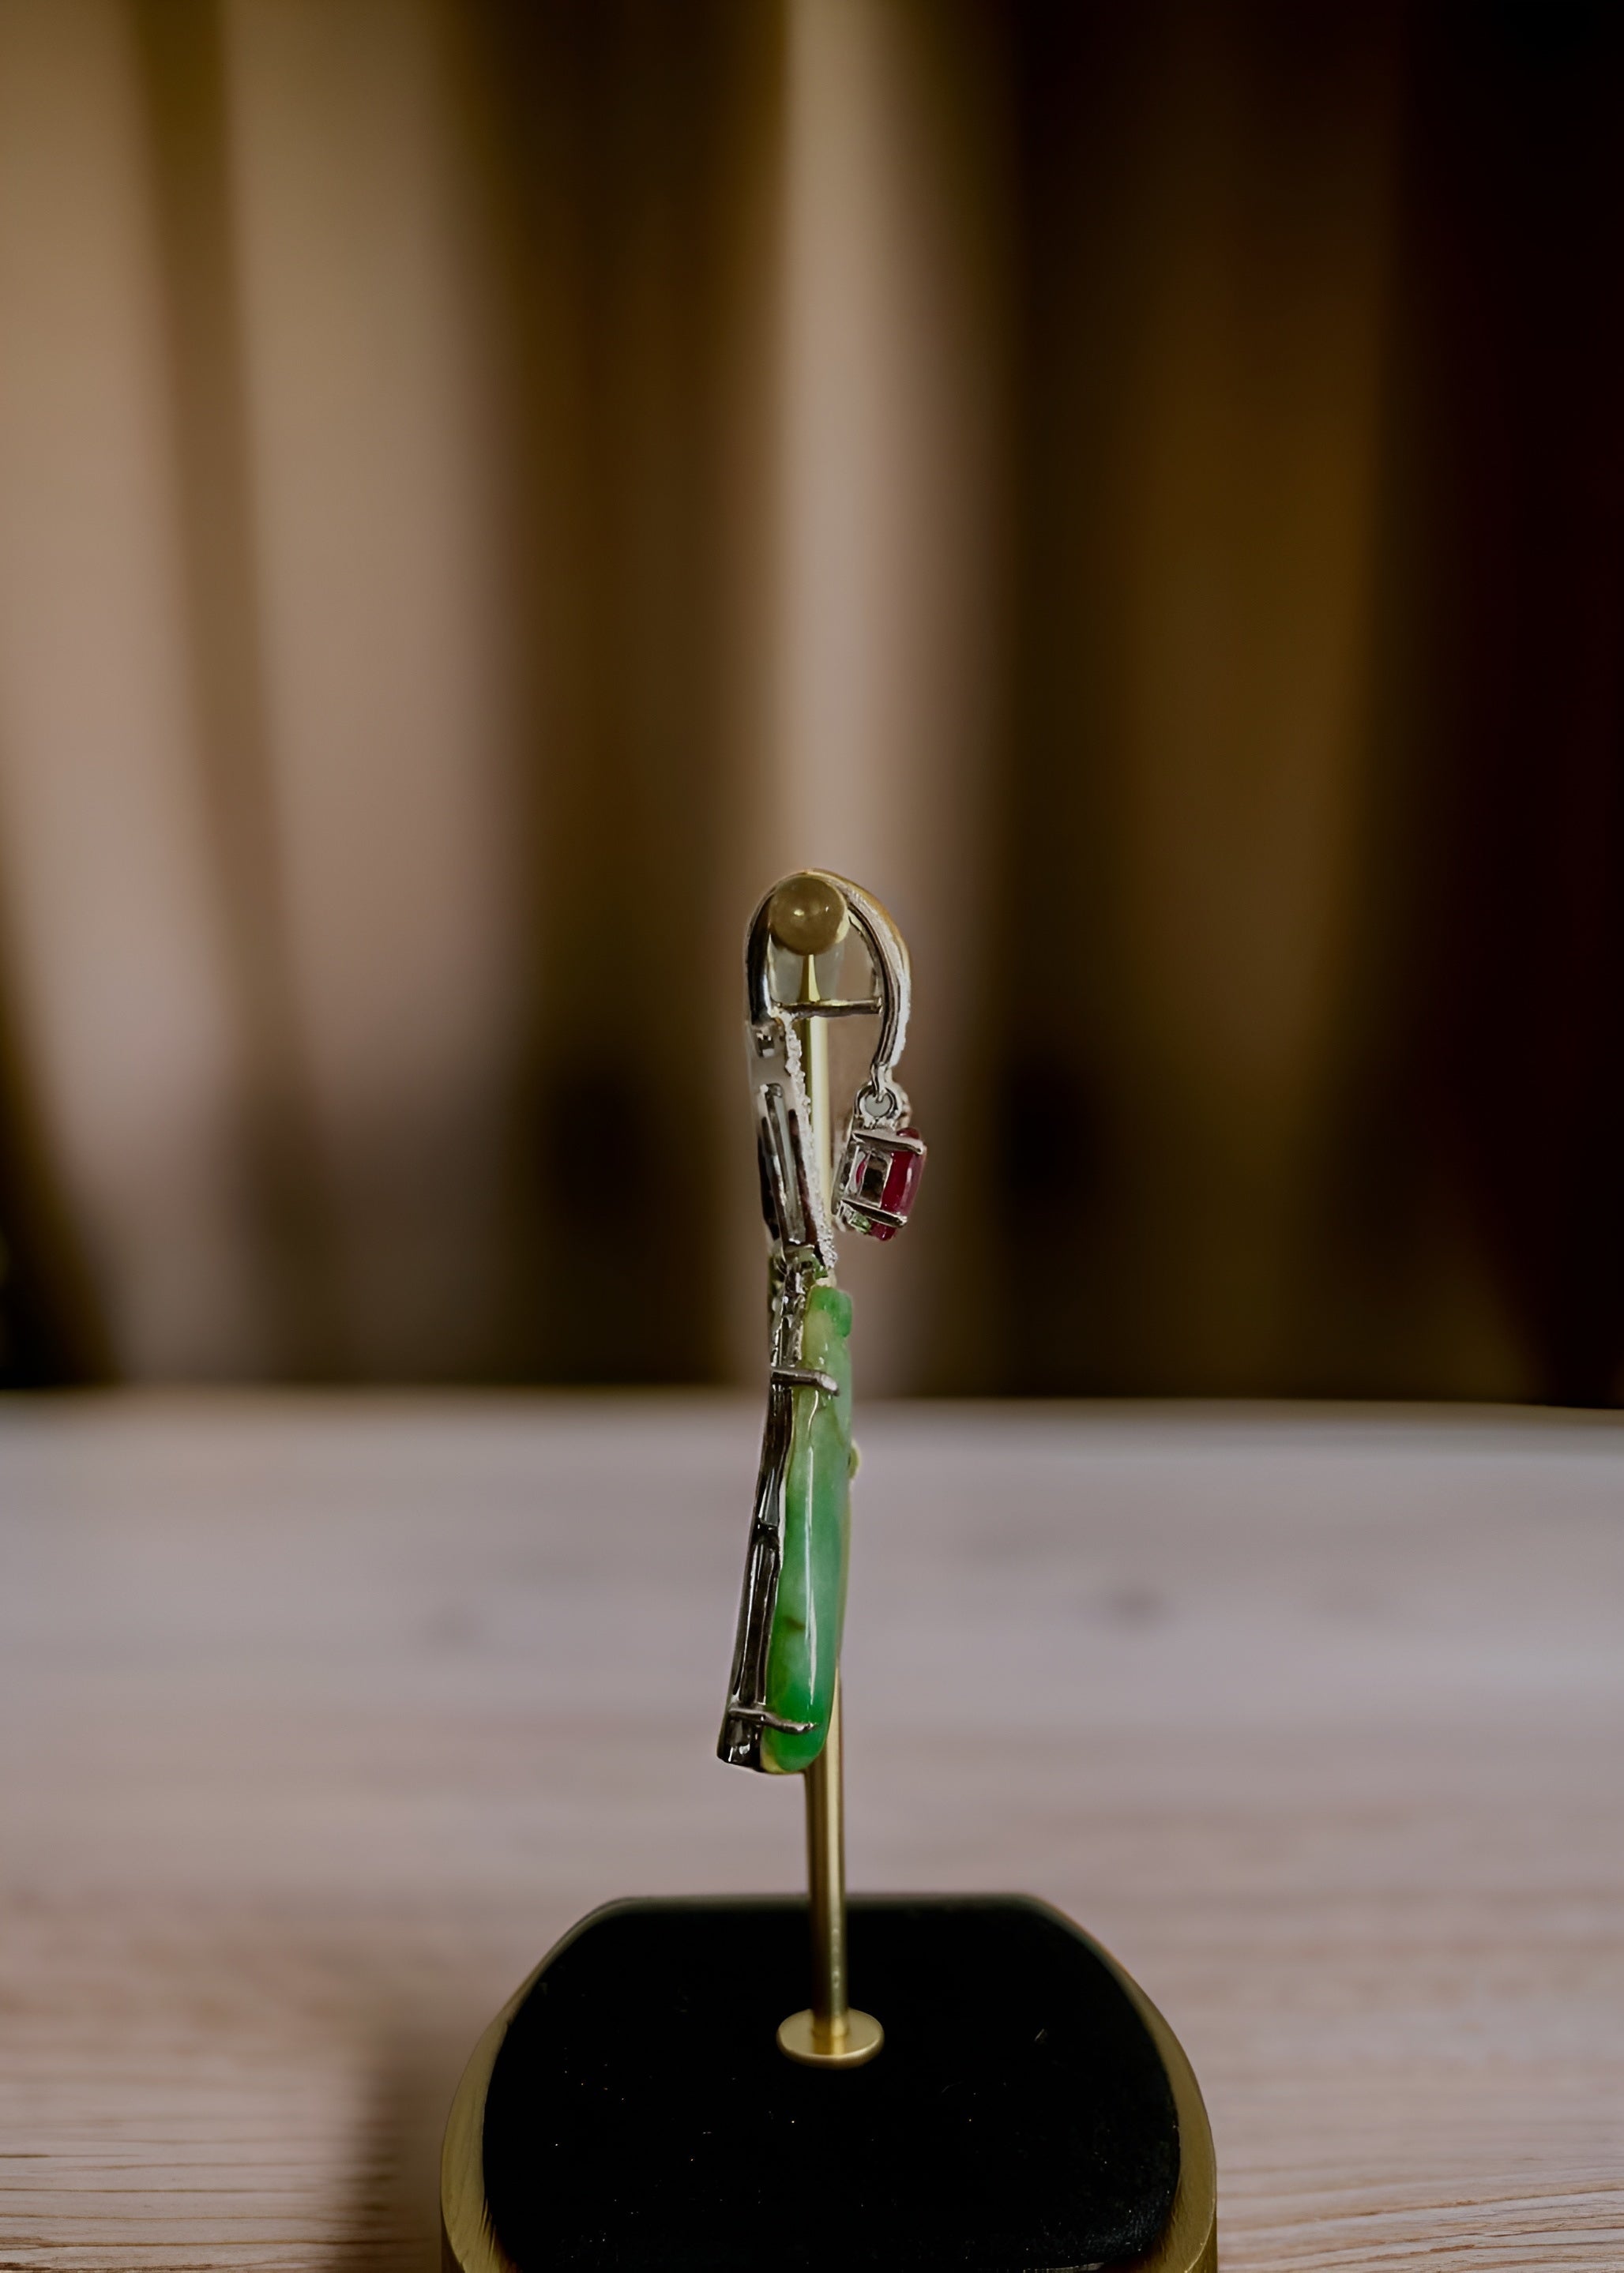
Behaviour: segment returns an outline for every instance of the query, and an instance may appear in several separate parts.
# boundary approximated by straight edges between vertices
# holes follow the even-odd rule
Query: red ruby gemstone
[[[844,1205],[852,1212],[843,1219],[868,1235],[883,1241],[893,1237],[912,1208],[923,1164],[924,1147],[913,1127],[899,1130],[873,1129],[855,1135],[842,1180]]]
[[[924,1164],[924,1152],[898,1147],[890,1157],[880,1203],[886,1212],[905,1218],[908,1215],[915,1196]],[[906,1136],[917,1137],[917,1130],[908,1127],[900,1133]]]

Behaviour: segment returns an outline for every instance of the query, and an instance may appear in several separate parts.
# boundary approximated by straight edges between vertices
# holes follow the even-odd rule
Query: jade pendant
[[[782,1555],[768,1652],[765,1704],[771,1717],[761,1737],[761,1766],[771,1774],[801,1772],[818,1756],[826,1738],[839,1655],[847,1583],[852,1444],[850,1333],[852,1309],[850,1296],[834,1286],[816,1286],[807,1295],[800,1364],[833,1378],[838,1395],[808,1385],[793,1389],[792,1429],[783,1503]],[[803,1730],[772,1726],[772,1721],[811,1724]]]

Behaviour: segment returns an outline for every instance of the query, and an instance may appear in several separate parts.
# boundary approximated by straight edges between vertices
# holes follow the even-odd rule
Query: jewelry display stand
[[[906,1033],[910,982],[906,949],[883,907],[846,880],[812,870],[785,880],[759,907],[747,941],[748,1030],[771,1260],[770,1394],[733,1663],[718,1751],[733,1766],[804,1777],[809,1898],[621,1902],[587,1917],[552,1951],[479,2041],[454,2100],[442,2155],[441,2223],[447,2273],[827,2273],[905,2268],[914,2273],[1216,2273],[1215,2170],[1207,2119],[1190,2064],[1162,2015],[1110,1956],[1056,1910],[1026,1897],[846,1899],[838,1669],[849,1534],[850,1302],[835,1286],[834,1226],[885,1240],[906,1224],[925,1156],[894,1070]],[[835,1146],[828,1037],[834,1018],[876,1019],[877,1044]],[[846,983],[851,959],[866,966],[864,992]]]

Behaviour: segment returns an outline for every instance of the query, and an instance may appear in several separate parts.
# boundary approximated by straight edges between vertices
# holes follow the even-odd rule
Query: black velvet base
[[[853,1901],[849,1933],[854,2001],[882,2019],[885,2048],[866,2068],[833,2074],[794,2065],[776,2049],[777,2022],[808,1999],[806,1907],[794,1902],[632,1902],[598,1913],[554,1957],[511,2022],[489,2082],[485,2126],[485,2188],[495,2232],[523,2273],[588,2268],[620,2273],[843,2273],[852,2269],[918,2269],[918,2273],[1055,2273],[1132,2259],[1157,2239],[1170,2211],[1179,2164],[1172,2093],[1154,2043],[1118,1981],[1075,1929],[1046,1906],[1019,1899]]]

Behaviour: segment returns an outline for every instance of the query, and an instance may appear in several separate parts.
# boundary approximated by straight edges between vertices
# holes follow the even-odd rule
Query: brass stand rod
[[[844,1790],[839,1672],[837,1666],[827,1734],[819,1755],[804,1773],[813,1994],[811,2007],[786,2019],[778,2031],[779,2046],[793,2059],[816,2066],[859,2066],[874,2057],[883,2043],[883,2029],[872,2015],[849,2007],[847,1989],[847,1914],[845,1876]],[[798,1021],[812,1132],[813,1155],[826,1207],[832,1204],[834,1169],[828,1019],[810,1016]],[[811,1004],[820,1000],[814,954],[804,956],[800,1001]]]
[[[827,1736],[822,1751],[804,1774],[813,1984],[811,2007],[816,2034],[833,2044],[846,2036],[848,2027],[843,1774],[839,1679],[837,1674]]]
[[[804,1774],[815,2034],[834,2048],[847,2034],[846,1938],[843,1774],[839,1676],[837,1669],[828,1731],[823,1749]],[[801,1022],[816,1167],[825,1206],[831,1204],[833,1184],[833,1136],[827,1020],[809,1017]],[[801,1000],[812,1002],[820,999],[814,956],[805,957]]]

